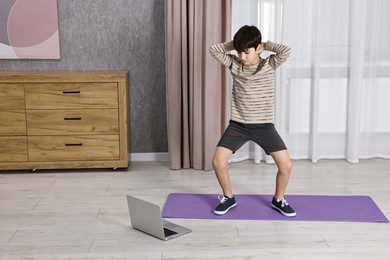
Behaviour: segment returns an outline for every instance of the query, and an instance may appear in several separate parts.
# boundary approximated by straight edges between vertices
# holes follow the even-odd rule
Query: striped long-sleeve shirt
[[[233,41],[217,44],[210,46],[209,50],[212,56],[231,70],[233,81],[231,108],[231,119],[238,122],[249,124],[274,123],[274,95],[275,91],[274,82],[275,71],[282,63],[286,61],[290,53],[290,48],[284,45],[268,41],[266,44],[266,50],[276,53],[265,59],[261,59],[258,64],[248,66],[241,63],[237,56],[232,54],[227,53],[234,50]]]

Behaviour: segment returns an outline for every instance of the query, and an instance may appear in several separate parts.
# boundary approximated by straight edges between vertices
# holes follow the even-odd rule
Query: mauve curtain
[[[231,0],[166,0],[167,62],[167,92],[168,114],[168,142],[170,157],[170,169],[190,168],[208,170],[212,169],[211,163],[215,147],[228,122],[228,73],[226,69],[210,56],[208,49],[210,45],[230,40],[231,22]]]

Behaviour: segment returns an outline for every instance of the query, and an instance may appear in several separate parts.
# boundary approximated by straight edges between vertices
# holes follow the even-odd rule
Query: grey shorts
[[[229,125],[225,131],[219,142],[216,146],[223,147],[230,149],[234,153],[244,144],[249,141],[253,141],[259,145],[267,154],[278,151],[285,150],[287,149],[283,141],[276,130],[274,124],[270,123],[260,124],[248,124],[240,123],[230,120]]]

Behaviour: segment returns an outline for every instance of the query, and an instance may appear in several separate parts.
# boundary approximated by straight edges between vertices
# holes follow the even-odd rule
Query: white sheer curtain
[[[233,0],[232,36],[244,24],[257,25],[261,31],[264,41],[269,40],[283,43],[292,47],[292,54],[288,61],[277,70],[276,82],[275,125],[285,142],[293,159],[310,159],[314,162],[323,158],[345,158],[348,162],[357,163],[359,159],[376,157],[390,158],[390,18],[390,1],[381,0]],[[257,162],[264,161],[273,161],[258,147],[254,143],[249,143],[231,157],[232,161],[251,158]]]

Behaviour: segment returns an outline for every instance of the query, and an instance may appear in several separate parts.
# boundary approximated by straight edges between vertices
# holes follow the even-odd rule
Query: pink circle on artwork
[[[10,45],[16,47],[28,47],[36,45],[43,42],[48,39],[58,30],[57,7],[56,0],[18,0],[12,9],[9,17],[8,30]]]

